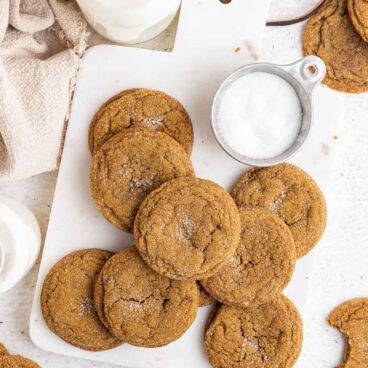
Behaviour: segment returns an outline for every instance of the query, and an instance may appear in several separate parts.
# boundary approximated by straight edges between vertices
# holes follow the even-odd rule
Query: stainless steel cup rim
[[[238,161],[246,165],[262,167],[271,166],[287,161],[299,151],[306,141],[310,133],[313,121],[313,92],[315,87],[321,83],[326,73],[326,67],[323,61],[317,56],[307,56],[294,63],[286,65],[280,65],[268,63],[257,63],[249,64],[236,70],[225,79],[220,86],[214,96],[211,113],[211,122],[213,131],[217,141],[225,152]],[[265,159],[255,159],[240,154],[231,147],[223,138],[219,131],[218,109],[220,105],[225,92],[235,81],[247,74],[256,72],[264,72],[276,75],[287,81],[294,89],[298,96],[301,103],[303,112],[301,128],[295,142],[285,151],[277,156]]]

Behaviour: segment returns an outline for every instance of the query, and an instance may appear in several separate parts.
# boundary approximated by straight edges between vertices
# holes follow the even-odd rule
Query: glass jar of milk
[[[24,278],[35,264],[41,248],[41,235],[38,223],[32,212],[26,207],[20,203],[8,198],[0,197],[0,294],[10,290]]]
[[[180,6],[181,0],[77,0],[78,3],[90,25],[99,33],[105,37],[115,42],[126,44],[133,44],[143,42],[153,38],[165,30],[173,20]]]

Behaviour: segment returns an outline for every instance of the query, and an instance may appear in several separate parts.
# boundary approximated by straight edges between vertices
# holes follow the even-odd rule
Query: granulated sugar
[[[287,81],[273,74],[261,72],[254,72],[246,75],[237,80],[227,89],[219,106],[218,112],[219,132],[227,144],[234,150],[240,154],[253,159],[265,159],[275,157],[287,150],[295,141],[301,128],[302,116],[302,107],[298,96],[295,90]]]

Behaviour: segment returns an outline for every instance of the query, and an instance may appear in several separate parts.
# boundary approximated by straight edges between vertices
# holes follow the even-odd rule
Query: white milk
[[[77,1],[90,25],[99,33],[105,37],[115,42],[129,44],[133,44],[146,41],[153,38],[165,30],[173,20],[180,6],[181,0],[77,0]]]
[[[35,217],[29,209],[16,201],[6,198],[0,197],[0,293],[4,293],[13,287],[26,276],[36,262],[41,248],[41,236],[39,226]]]

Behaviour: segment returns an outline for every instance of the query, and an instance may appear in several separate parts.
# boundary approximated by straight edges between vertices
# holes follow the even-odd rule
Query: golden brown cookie
[[[197,284],[199,291],[199,307],[202,307],[210,305],[214,303],[215,301],[215,300],[203,287],[200,282],[197,282]]]
[[[0,368],[40,368],[40,366],[36,363],[35,362],[28,359],[20,356],[10,355],[5,355],[0,358]]]
[[[82,349],[92,351],[100,351],[114,348],[122,344],[122,342],[110,334],[100,321],[96,312],[93,301],[94,285],[100,271],[107,260],[111,257],[112,253],[107,251],[95,249],[89,249],[71,253],[58,262],[49,272],[44,282],[41,295],[41,307],[44,318],[48,326],[54,333],[67,342]]]
[[[240,233],[240,219],[238,210],[230,195],[222,188],[216,184],[207,180],[192,178],[179,178],[166,183],[149,195],[142,204],[138,212],[134,226],[134,236],[137,248],[148,265],[157,272],[173,279],[184,280],[197,280],[209,277],[218,271],[234,253],[238,245]]]
[[[112,103],[125,95],[129,94],[137,90],[135,89],[129,89],[123,91],[112,97],[103,104],[94,116],[89,126],[88,137],[88,141],[89,149],[92,154],[94,154],[94,127],[96,123],[101,116],[105,111],[108,106]],[[97,147],[95,151],[98,151]]]
[[[293,238],[291,232],[282,219],[270,211],[262,208],[240,208],[241,228],[241,235],[239,245],[236,252],[221,270],[213,276],[201,282],[204,288],[217,300],[225,304],[241,306],[265,302],[281,293],[291,279],[296,264],[296,252]]]
[[[158,274],[150,269],[141,258],[135,247],[129,247],[114,256],[107,262],[102,271],[104,314],[114,335],[133,345],[145,347],[157,347],[166,345],[176,340],[183,335],[195,319],[199,302],[199,294],[196,284],[192,282],[174,281]]]
[[[350,17],[355,28],[357,32],[358,32],[365,42],[368,42],[368,0],[348,0],[348,8]]]
[[[345,368],[364,368],[368,367],[368,352],[367,348],[368,344],[368,298],[358,298],[347,302],[341,305],[333,311],[329,317],[329,321],[330,325],[336,328],[344,334],[345,334],[348,340],[349,347],[348,347],[344,363],[338,367]]]
[[[305,255],[313,248],[323,235],[325,229],[327,218],[327,213],[325,199],[320,189],[313,179],[305,172],[296,166],[289,164],[281,164],[276,166],[265,168],[255,168],[245,173],[240,179],[232,191],[232,195],[237,205],[239,206],[262,207],[270,210],[282,218],[289,227],[294,238],[296,249],[298,259]]]
[[[102,268],[96,280],[94,290],[94,303],[95,309],[100,320],[107,329],[110,330],[110,327],[104,313],[104,294],[103,273],[103,268]],[[104,264],[106,265],[109,261],[108,261]]]
[[[300,353],[302,344],[302,321],[294,305],[284,295],[279,297],[265,304],[243,308],[239,308],[228,306],[221,306],[207,328],[205,336],[205,348],[211,365],[215,368],[262,368],[266,367],[279,368],[292,368]]]
[[[9,354],[7,350],[3,344],[1,342],[0,345],[0,357],[5,356],[3,355],[7,355]]]
[[[175,178],[185,176],[194,176],[194,171],[189,157],[181,146],[174,140],[164,133],[143,129],[130,129],[116,135],[102,146],[100,150],[94,156],[90,175],[92,195],[100,212],[113,224],[124,231],[132,231],[133,224],[136,213],[143,199],[154,189],[158,188],[162,183]]]
[[[145,89],[132,89],[123,92],[113,97],[101,107],[94,117],[90,125],[89,136],[89,144],[90,150],[93,154],[97,152],[102,145],[114,135],[130,128],[142,127],[163,132],[167,134],[180,143],[188,154],[191,154],[193,143],[193,129],[191,119],[181,103],[172,97],[160,91]]]
[[[327,75],[323,82],[332,88],[345,92],[352,93],[359,93],[368,91],[368,45],[355,30],[349,15],[347,5],[347,0],[326,0],[324,4],[318,12],[309,21],[306,27],[304,37],[304,55],[314,54],[323,59],[327,67]]]

